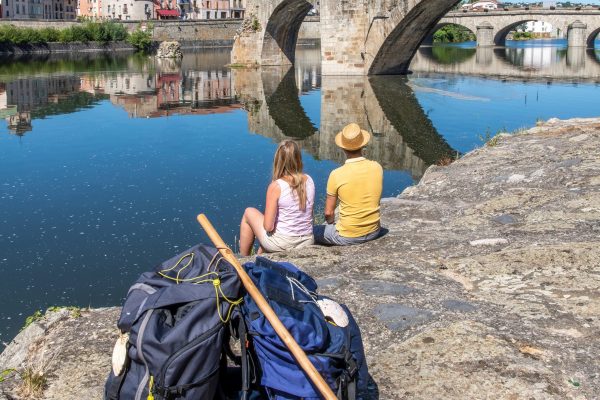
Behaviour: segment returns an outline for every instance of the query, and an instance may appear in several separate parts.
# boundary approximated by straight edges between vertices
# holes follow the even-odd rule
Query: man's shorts
[[[375,231],[363,236],[352,238],[341,236],[337,230],[335,224],[327,224],[325,225],[318,225],[313,227],[314,240],[316,244],[333,245],[344,246],[364,243],[379,237],[381,229],[380,228]]]

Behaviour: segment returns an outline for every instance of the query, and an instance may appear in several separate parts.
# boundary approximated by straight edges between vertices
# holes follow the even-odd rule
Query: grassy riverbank
[[[125,27],[121,24],[113,22],[88,22],[81,25],[75,25],[67,28],[59,29],[48,27],[40,29],[15,27],[14,25],[4,25],[0,26],[0,43],[6,45],[24,46],[29,45],[41,45],[51,43],[97,42],[101,43],[118,42],[127,41],[137,49],[143,51],[148,50],[152,42],[152,36],[151,29],[144,31],[138,28],[135,32],[129,33]]]

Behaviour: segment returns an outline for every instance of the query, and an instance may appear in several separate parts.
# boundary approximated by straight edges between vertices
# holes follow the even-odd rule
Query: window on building
[[[210,19],[210,12],[207,11],[206,14],[206,19]]]
[[[225,19],[226,17],[226,12],[221,12],[221,19]]]
[[[128,12],[127,4],[124,4],[123,7],[123,14],[127,14]]]
[[[210,1],[208,1],[206,2],[207,6],[205,7],[210,8],[211,6],[210,5]]]

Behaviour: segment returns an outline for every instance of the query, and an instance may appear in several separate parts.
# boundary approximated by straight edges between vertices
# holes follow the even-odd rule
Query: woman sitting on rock
[[[259,252],[275,252],[298,248],[313,244],[313,208],[315,192],[314,182],[310,176],[303,173],[303,166],[301,152],[297,143],[291,140],[284,140],[278,147],[274,157],[272,181],[267,190],[265,210],[264,214],[255,208],[247,208],[242,218],[240,228],[240,253],[244,256],[250,255],[255,238],[260,242]]]

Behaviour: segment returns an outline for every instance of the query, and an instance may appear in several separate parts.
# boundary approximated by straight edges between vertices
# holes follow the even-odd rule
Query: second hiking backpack
[[[327,298],[316,294],[317,284],[310,276],[288,263],[279,263],[257,256],[255,263],[246,263],[244,267],[255,284],[262,293],[295,340],[305,352],[312,363],[329,385],[340,400],[354,400],[358,391],[366,390],[368,374],[361,336],[358,326],[346,306],[342,305],[350,323],[345,327],[340,327],[326,319],[317,302]],[[319,392],[311,383],[251,297],[247,294],[241,307],[242,321],[240,335],[242,343],[247,343],[242,349],[246,348],[245,365],[255,372],[256,381],[254,388],[260,391],[262,398],[281,400],[296,399],[321,399]],[[252,380],[247,370],[244,385],[249,390],[247,381]]]

